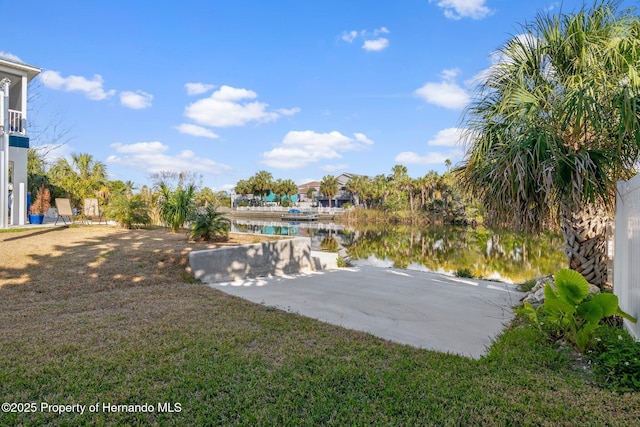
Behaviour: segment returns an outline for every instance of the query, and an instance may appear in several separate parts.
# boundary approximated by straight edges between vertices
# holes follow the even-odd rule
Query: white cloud
[[[464,153],[465,141],[465,130],[458,128],[448,128],[439,131],[432,139],[427,142],[427,146],[434,147],[457,147],[445,152],[438,152],[432,151],[422,155],[412,152],[401,152],[396,156],[395,161],[401,164],[413,164],[426,165],[443,164],[448,159],[454,162],[462,157]]]
[[[60,73],[55,71],[48,70],[41,73],[39,77],[44,86],[51,89],[67,91],[68,92],[83,92],[87,98],[91,100],[102,100],[110,98],[115,94],[115,90],[111,90],[105,91],[103,87],[103,78],[99,74],[94,75],[92,79],[88,79],[84,77],[71,75],[67,77],[62,77]]]
[[[19,62],[22,63],[23,61],[17,56],[13,54],[8,52],[0,51],[0,58],[15,62]]]
[[[376,36],[377,36],[380,34],[387,34],[391,32],[384,26],[380,28],[373,31],[373,35]]]
[[[389,43],[388,39],[384,38],[377,38],[379,39],[371,40],[366,40],[363,45],[362,48],[367,51],[379,51],[383,50],[388,47]]]
[[[365,134],[359,133],[354,133],[354,136],[356,140],[363,143],[367,145],[371,145],[375,143],[364,135]]]
[[[212,89],[214,89],[216,86],[212,84],[198,83],[186,83],[185,86],[188,95],[197,95],[205,93]]]
[[[340,38],[347,43],[352,43],[359,38],[363,39],[362,49],[370,52],[383,50],[389,46],[389,40],[385,37],[378,37],[382,34],[388,34],[391,32],[385,27],[383,26],[372,31],[364,30],[358,31],[354,30],[348,31],[344,31]]]
[[[420,155],[414,152],[401,152],[394,159],[397,164],[409,165],[413,164],[422,165],[427,165],[444,164],[446,159],[451,159],[451,157],[448,153],[430,152],[425,155]]]
[[[485,0],[430,0],[430,3],[437,1],[437,5],[444,10],[445,17],[457,20],[467,17],[474,19],[481,19],[491,14],[492,12],[489,8],[485,6]]]
[[[326,165],[322,167],[320,167],[320,169],[326,172],[332,173],[337,172],[348,170],[350,167],[350,165],[344,163],[342,164]]]
[[[450,109],[460,109],[466,106],[470,100],[470,96],[467,91],[455,82],[455,77],[459,74],[459,70],[455,69],[445,69],[441,75],[443,79],[441,82],[429,82],[413,92],[428,103],[433,104]]]
[[[447,128],[442,130],[441,130],[430,140],[427,143],[428,146],[446,146],[450,147],[462,145],[462,141],[464,130],[459,128]]]
[[[206,128],[192,124],[183,123],[175,127],[180,133],[186,134],[194,136],[210,138],[211,139],[216,139],[220,137],[210,130]]]
[[[112,155],[107,158],[108,163],[139,168],[143,165],[146,172],[153,173],[163,171],[173,171],[177,172],[186,170],[208,174],[219,174],[232,168],[228,165],[222,164],[195,154],[190,150],[185,150],[173,156],[166,154],[170,147],[160,142],[156,141],[154,142],[142,142],[131,144],[114,143],[109,146],[116,151],[117,155]]]
[[[241,102],[257,98],[257,94],[253,91],[240,88],[235,88],[224,85],[209,97],[201,99],[190,104],[185,109],[184,115],[202,126],[222,127],[242,126],[250,122],[269,122],[277,120],[282,116],[287,116],[295,114],[300,111],[300,108],[268,110],[268,104],[256,101],[250,102]]]
[[[135,92],[128,91],[124,91],[120,93],[120,101],[123,106],[133,109],[143,109],[151,107],[153,98],[154,97],[150,94],[139,90]]]
[[[313,163],[325,160],[342,159],[342,152],[362,150],[374,143],[363,134],[357,132],[352,139],[336,131],[325,133],[320,133],[309,131],[290,131],[283,140],[280,146],[263,153],[263,159],[261,163],[277,169],[299,169],[304,168]]]
[[[354,30],[350,31],[345,31],[341,37],[342,40],[348,42],[348,43],[352,43],[358,35],[358,32]]]

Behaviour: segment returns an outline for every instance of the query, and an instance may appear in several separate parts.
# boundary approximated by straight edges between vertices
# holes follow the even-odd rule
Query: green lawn
[[[526,327],[512,327],[495,342],[487,357],[477,360],[412,348],[231,297],[190,280],[185,273],[186,254],[192,247],[156,233],[137,231],[77,237],[73,228],[55,233],[53,248],[32,249],[26,267],[0,269],[0,401],[37,404],[35,413],[0,412],[0,425],[450,425],[637,425],[640,415],[640,393],[617,394],[597,386],[597,377],[572,367],[570,359],[543,343],[536,331]],[[42,411],[42,403],[86,405],[85,413],[56,414]],[[104,405],[150,405],[154,412],[107,412]],[[8,234],[1,235],[0,245],[44,238],[41,234],[7,242]],[[89,405],[97,405],[97,412],[89,413]],[[170,407],[180,412],[159,412]]]

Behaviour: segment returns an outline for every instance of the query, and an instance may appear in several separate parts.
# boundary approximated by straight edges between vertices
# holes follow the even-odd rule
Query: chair
[[[74,213],[71,207],[70,199],[66,198],[55,198],[55,204],[58,212],[58,216],[54,225],[56,225],[59,219],[62,219],[65,225],[67,224],[64,217],[67,217],[71,224],[73,221]]]
[[[86,220],[93,222],[97,217],[99,225],[102,222],[103,218],[103,213],[99,205],[97,198],[88,198],[84,200],[84,206],[83,213]]]

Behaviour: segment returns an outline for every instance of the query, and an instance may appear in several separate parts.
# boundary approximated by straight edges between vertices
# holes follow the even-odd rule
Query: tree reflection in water
[[[450,273],[467,268],[477,278],[494,279],[517,283],[536,277],[553,273],[558,269],[566,267],[566,258],[562,252],[563,238],[558,234],[548,233],[538,236],[480,227],[453,227],[449,226],[419,227],[400,225],[344,227],[338,224],[295,224],[265,225],[254,222],[248,224],[238,220],[234,222],[234,231],[266,234],[307,236],[311,238],[313,248],[319,250],[333,240],[346,249],[353,263],[357,265],[384,265],[407,269],[416,269]],[[331,250],[336,250],[333,243]]]

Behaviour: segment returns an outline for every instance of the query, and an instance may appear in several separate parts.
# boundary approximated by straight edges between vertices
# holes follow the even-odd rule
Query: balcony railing
[[[24,128],[22,116],[22,113],[23,112],[9,109],[9,131],[11,132],[24,134]]]

